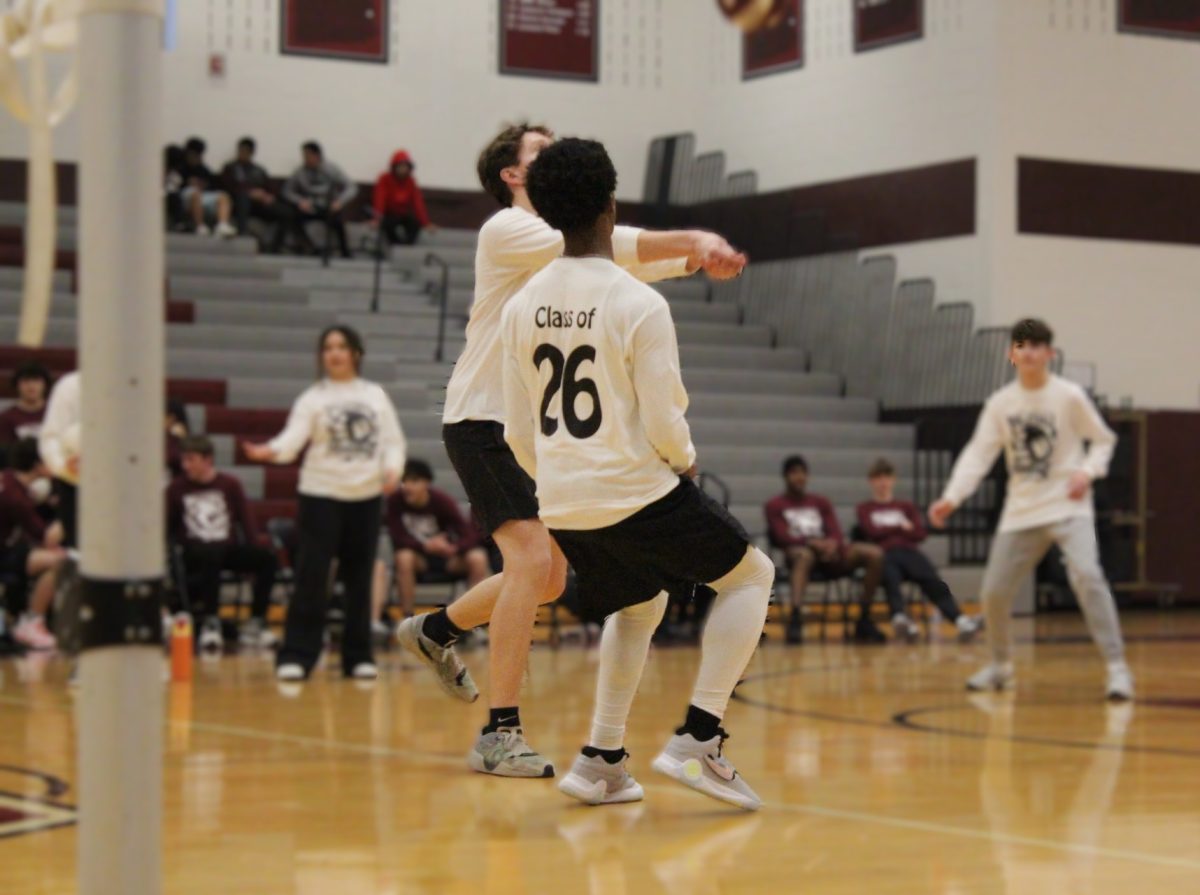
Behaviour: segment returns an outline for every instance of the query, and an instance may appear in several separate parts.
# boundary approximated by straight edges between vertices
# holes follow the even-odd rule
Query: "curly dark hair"
[[[477,162],[477,172],[481,185],[491,195],[504,207],[512,207],[513,197],[511,190],[501,177],[501,173],[504,169],[518,164],[520,147],[526,133],[538,133],[553,139],[554,133],[545,126],[523,122],[507,126],[482,150]]]
[[[569,235],[590,229],[610,207],[617,183],[617,174],[603,144],[592,140],[566,138],[544,149],[530,166],[526,179],[526,188],[532,203],[540,216],[551,226]]]
[[[1044,321],[1034,318],[1026,318],[1017,322],[1011,330],[1011,340],[1014,344],[1018,342],[1049,346],[1053,344],[1054,335],[1052,330]]]

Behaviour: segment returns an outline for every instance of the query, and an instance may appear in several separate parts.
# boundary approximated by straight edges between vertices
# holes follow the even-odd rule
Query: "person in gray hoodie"
[[[283,188],[283,197],[297,208],[299,221],[303,224],[313,220],[323,221],[337,239],[341,255],[346,258],[351,257],[346,234],[343,213],[350,202],[357,196],[358,186],[335,164],[325,160],[321,146],[316,141],[308,141],[302,145],[303,164],[296,169]],[[305,248],[315,252],[315,248],[307,237]]]

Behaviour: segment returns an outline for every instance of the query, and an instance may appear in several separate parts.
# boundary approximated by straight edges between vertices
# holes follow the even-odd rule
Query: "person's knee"
[[[563,554],[558,549],[552,549],[547,572],[546,582],[542,597],[542,603],[548,603],[553,602],[559,598],[565,590],[568,564]]]
[[[396,552],[396,565],[397,573],[412,574],[416,574],[417,560],[417,555],[415,551],[408,549],[402,549]]]
[[[877,545],[859,544],[856,549],[862,563],[869,571],[882,570],[884,559],[884,553]]]

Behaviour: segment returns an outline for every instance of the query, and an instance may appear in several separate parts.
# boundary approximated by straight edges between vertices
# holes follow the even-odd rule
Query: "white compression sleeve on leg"
[[[775,571],[773,562],[758,548],[750,547],[740,564],[723,578],[710,584],[717,593],[703,633],[701,663],[691,704],[719,718],[723,717],[733,691],[759,643],[766,617]]]
[[[627,718],[643,672],[652,635],[663,618],[668,602],[667,592],[660,592],[655,598],[614,613],[606,622],[601,638],[599,670],[593,719],[589,745],[596,749],[613,750],[623,748]]]

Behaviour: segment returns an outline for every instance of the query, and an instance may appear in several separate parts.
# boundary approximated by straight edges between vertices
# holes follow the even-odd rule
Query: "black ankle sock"
[[[589,746],[585,746],[582,750],[582,754],[586,757],[601,757],[609,764],[614,765],[619,763],[627,754],[623,748],[612,750],[604,750]]]
[[[519,707],[510,707],[494,708],[490,709],[489,722],[482,730],[483,734],[494,732],[500,728],[520,728]]]
[[[454,624],[449,618],[446,609],[440,609],[425,616],[422,628],[422,633],[436,644],[442,647],[448,647],[457,641],[465,632]]]
[[[721,719],[693,705],[689,705],[684,725],[675,731],[677,735],[689,734],[699,742],[708,741],[719,734]]]

